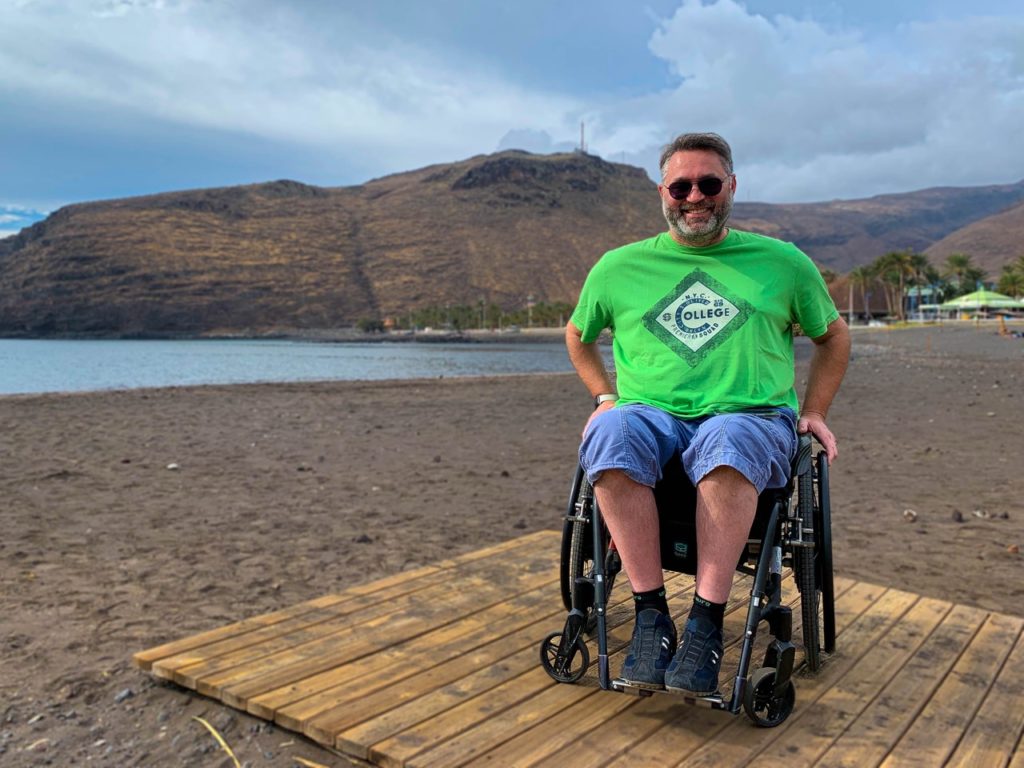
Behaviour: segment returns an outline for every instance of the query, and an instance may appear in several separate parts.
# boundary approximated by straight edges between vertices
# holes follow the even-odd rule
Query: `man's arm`
[[[584,343],[581,338],[582,333],[570,320],[566,326],[566,345],[570,360],[580,378],[592,397],[602,394],[615,393],[610,377],[604,364],[603,358],[596,342]],[[614,407],[614,402],[610,401],[603,403],[596,409],[587,422],[587,427],[595,414]]]
[[[810,365],[808,381],[798,424],[798,433],[810,432],[824,446],[830,463],[838,455],[835,437],[825,423],[829,407],[839,388],[847,368],[851,345],[849,328],[841,317],[829,324],[825,333],[813,340],[815,348]]]

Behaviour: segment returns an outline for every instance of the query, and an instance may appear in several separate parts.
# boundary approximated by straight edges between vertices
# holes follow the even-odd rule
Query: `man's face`
[[[711,245],[721,240],[732,208],[732,201],[736,186],[735,177],[727,172],[720,157],[714,151],[704,150],[676,152],[668,161],[662,183],[658,188],[661,196],[663,212],[673,238],[681,244],[698,247]],[[720,193],[706,196],[698,187],[698,182],[705,179],[716,179],[723,182]],[[691,188],[684,199],[674,199],[668,188],[679,182],[691,182]]]

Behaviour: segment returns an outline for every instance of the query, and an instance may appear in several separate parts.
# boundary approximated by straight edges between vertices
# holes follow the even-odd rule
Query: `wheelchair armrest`
[[[791,477],[794,478],[811,470],[812,462],[812,437],[808,434],[802,434],[798,436],[798,443],[797,450],[792,463],[791,473]]]

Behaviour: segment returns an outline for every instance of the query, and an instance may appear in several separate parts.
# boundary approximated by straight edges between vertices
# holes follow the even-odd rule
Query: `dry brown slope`
[[[655,187],[641,170],[578,154],[540,156],[508,152],[374,180],[360,187],[324,189],[287,181],[243,187],[175,193],[69,206],[0,245],[0,333],[42,335],[56,333],[262,333],[276,330],[349,326],[361,318],[378,318],[429,305],[475,303],[481,298],[508,306],[522,306],[526,299],[572,301],[589,267],[606,248],[651,234],[663,226],[656,206],[650,204]]]
[[[974,264],[985,271],[991,279],[998,279],[1002,266],[1024,254],[1024,203],[997,214],[972,223],[931,245],[925,252],[934,265],[941,267],[951,253],[962,253],[970,255]]]

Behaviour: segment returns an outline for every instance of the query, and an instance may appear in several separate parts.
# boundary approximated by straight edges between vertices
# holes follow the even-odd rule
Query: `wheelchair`
[[[759,496],[757,512],[736,570],[753,578],[732,695],[682,696],[689,702],[738,714],[742,709],[757,726],[772,727],[783,723],[795,705],[794,671],[797,645],[793,642],[792,609],[781,601],[784,568],[791,568],[799,594],[804,667],[815,673],[835,647],[835,625],[828,464],[824,450],[814,454],[810,436],[801,434],[786,487],[767,489]],[[648,696],[656,692],[635,688],[623,679],[609,679],[607,612],[611,591],[622,566],[582,467],[577,467],[563,526],[560,567],[562,601],[569,612],[563,630],[550,633],[540,645],[540,662],[547,673],[557,682],[574,683],[583,677],[591,663],[585,635],[597,634],[598,682],[602,689]],[[678,458],[667,464],[655,489],[660,524],[662,568],[695,576],[698,553],[696,543],[696,489],[689,481]],[[766,622],[771,635],[761,667],[750,673],[760,622]]]

